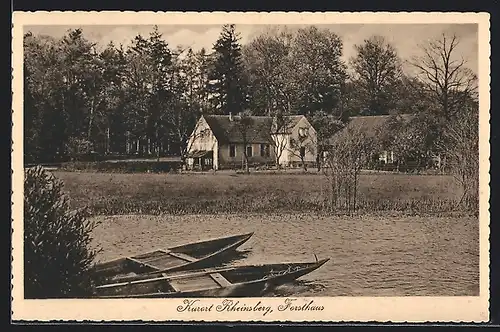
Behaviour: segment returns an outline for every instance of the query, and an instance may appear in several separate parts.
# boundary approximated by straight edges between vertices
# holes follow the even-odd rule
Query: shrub
[[[91,247],[91,234],[96,224],[88,220],[84,210],[70,210],[68,199],[62,193],[63,183],[40,167],[26,169],[24,184],[24,270],[25,298],[49,298],[80,297],[88,295],[91,289],[91,280],[87,272],[91,265],[98,250]]]
[[[66,171],[79,171],[121,173],[170,173],[177,172],[181,167],[181,162],[177,161],[162,161],[150,160],[148,161],[116,161],[112,162],[108,161],[86,162],[80,161],[65,163],[61,168]]]
[[[87,159],[91,158],[93,146],[92,142],[84,138],[79,138],[71,137],[66,145],[67,154],[71,157],[72,160],[80,160]]]

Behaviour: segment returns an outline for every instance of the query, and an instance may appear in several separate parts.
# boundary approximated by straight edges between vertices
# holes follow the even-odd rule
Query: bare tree
[[[345,127],[342,117],[342,113],[339,117],[335,116],[330,116],[323,112],[318,112],[313,116],[308,118],[316,132],[316,142],[313,144],[316,146],[317,166],[318,172],[321,171],[322,157],[324,152],[329,149],[327,147],[331,138],[340,130]]]
[[[271,129],[271,145],[274,153],[275,161],[276,166],[278,170],[281,168],[280,160],[284,152],[288,149],[289,131],[292,125],[292,117],[286,115],[282,112],[277,112],[273,118]]]
[[[470,69],[466,67],[466,60],[455,55],[459,43],[459,39],[456,35],[450,36],[443,34],[440,38],[420,47],[423,53],[422,56],[415,57],[411,63],[417,70],[418,77],[436,102],[440,107],[441,115],[447,120],[463,106],[466,100],[467,96],[475,95],[477,88],[477,77]]]
[[[244,113],[240,115],[237,126],[238,126],[238,130],[240,131],[242,139],[243,149],[244,163],[245,173],[249,173],[249,168],[248,157],[247,148],[249,141],[250,128],[253,124],[253,120],[251,116],[248,115]]]
[[[446,166],[462,188],[462,194],[457,206],[464,206],[469,209],[477,212],[479,189],[479,112],[477,103],[471,103],[460,111],[460,116],[449,122],[445,129],[443,137],[443,152],[445,150]]]
[[[339,132],[333,137],[331,145],[327,152],[326,162],[327,166],[322,169],[330,185],[330,205],[332,209],[344,208],[348,211],[355,211],[357,207],[359,175],[363,166],[366,165],[372,149],[372,140],[367,138],[364,132],[359,127],[351,125]]]
[[[275,164],[278,170],[280,170],[282,165],[281,166],[280,160],[283,154],[287,147],[287,144],[288,136],[284,134],[278,133],[273,133],[272,144],[271,144],[273,149],[275,160]]]
[[[444,33],[439,39],[431,42],[426,46],[421,47],[423,51],[423,56],[414,59],[413,64],[418,71],[418,77],[426,88],[435,104],[439,105],[440,117],[444,120],[441,126],[441,134],[437,142],[437,146],[445,158],[445,166],[453,175],[462,188],[462,196],[458,205],[463,204],[470,208],[477,207],[479,171],[478,156],[478,139],[479,129],[478,124],[477,83],[477,77],[471,69],[467,67],[466,60],[456,55],[460,40],[456,35],[448,36]]]
[[[298,138],[290,138],[290,145],[288,151],[293,155],[301,159],[301,164],[305,172],[307,172],[307,165],[305,161],[305,157],[308,152],[313,155],[316,155],[317,151],[316,145],[317,143],[317,139],[313,139],[310,135],[306,134],[302,134],[299,132]]]
[[[243,148],[244,167],[245,173],[249,174],[249,158],[247,148],[254,141],[256,137],[267,131],[269,134],[269,128],[267,127],[265,122],[259,123],[255,123],[254,119],[248,111],[244,111],[246,112],[241,112],[238,116],[234,116],[234,122],[237,130],[241,136]]]

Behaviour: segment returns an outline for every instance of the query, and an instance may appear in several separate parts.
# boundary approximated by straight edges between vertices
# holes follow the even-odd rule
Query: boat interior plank
[[[230,282],[223,276],[219,273],[213,273],[209,275],[222,287],[227,287],[232,286],[232,283]]]
[[[136,255],[130,257],[138,260],[145,260],[152,259],[158,257],[164,256],[165,254],[166,253],[162,250],[156,250],[145,253]]]
[[[153,270],[157,270],[159,269],[155,266],[151,265],[147,263],[130,257],[127,258],[128,261],[134,263],[132,264],[137,264],[141,266],[145,266]]]
[[[157,269],[162,270],[171,268],[185,264],[186,264],[186,261],[169,255],[167,255],[159,259],[154,262],[154,265]]]
[[[187,255],[183,253],[174,252],[170,252],[169,254],[177,258],[182,259],[189,262],[195,262],[197,259],[191,256]]]
[[[182,292],[191,291],[204,290],[214,288],[220,288],[221,286],[212,278],[208,275],[205,275],[192,278],[187,278],[171,280],[169,283],[175,289]]]

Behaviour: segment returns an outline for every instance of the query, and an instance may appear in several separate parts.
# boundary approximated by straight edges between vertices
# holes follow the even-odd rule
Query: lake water
[[[330,258],[329,262],[310,274],[302,277],[294,283],[276,288],[270,296],[461,296],[474,296],[479,294],[479,222],[477,218],[429,217],[406,217],[396,216],[374,217],[330,217],[292,214],[288,215],[264,216],[260,215],[250,216],[227,215],[213,216],[118,216],[96,217],[101,223],[94,233],[96,243],[104,249],[97,259],[104,260],[211,238],[255,231],[254,236],[239,248],[240,256],[233,264],[250,264],[315,261],[314,253],[319,259]]]

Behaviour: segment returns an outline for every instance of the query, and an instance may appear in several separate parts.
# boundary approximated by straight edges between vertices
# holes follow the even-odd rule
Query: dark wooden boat
[[[124,257],[95,265],[91,272],[97,284],[103,284],[113,280],[117,281],[124,280],[133,280],[141,275],[148,275],[154,273],[162,273],[204,268],[223,261],[235,253],[235,249],[250,239],[254,232],[246,234],[207,240],[178,246],[165,249],[159,249],[129,257]]]
[[[242,297],[261,296],[275,287],[294,280],[317,269],[330,259],[324,259],[319,261],[306,263],[290,263],[255,265],[237,266],[172,273],[155,273],[153,278],[145,278],[138,280],[102,285],[95,288],[95,297],[100,298],[160,298],[183,297]]]

